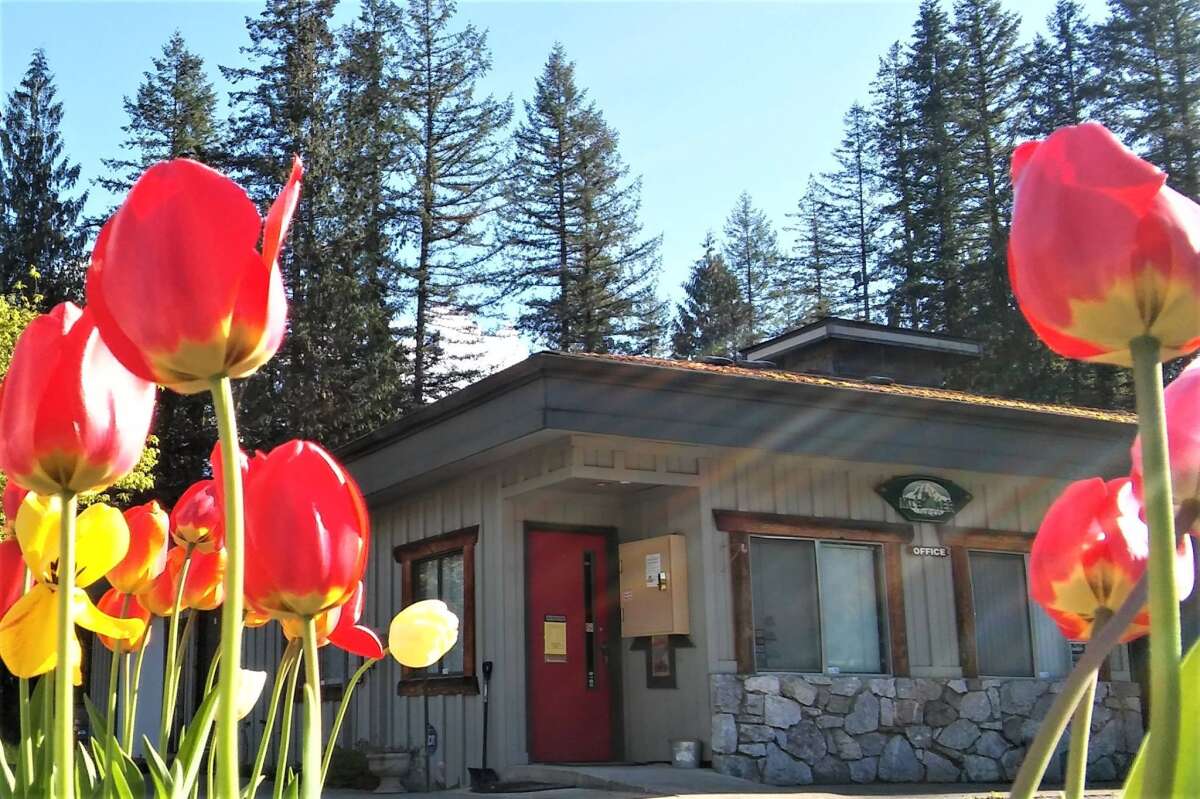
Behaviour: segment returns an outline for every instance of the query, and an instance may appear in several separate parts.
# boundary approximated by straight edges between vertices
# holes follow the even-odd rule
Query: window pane
[[[821,600],[826,667],[835,667],[844,672],[878,673],[886,670],[881,654],[878,583],[876,563],[877,549],[873,547],[821,543],[818,548]]]
[[[446,603],[449,608],[461,621],[464,609],[464,585],[463,554],[458,552],[413,563],[414,600],[439,599]],[[463,645],[461,635],[454,647],[437,663],[424,671],[427,675],[463,674]]]
[[[975,617],[977,654],[980,674],[988,676],[1033,676],[1033,667],[1024,559],[1023,555],[974,551],[969,554]]]
[[[439,562],[438,557],[414,563],[413,568],[414,588],[413,597],[415,601],[440,598],[438,586]]]
[[[820,652],[821,648],[817,591],[815,546],[812,541],[792,541],[757,537],[751,539],[751,576],[756,669],[764,670],[821,672]]]

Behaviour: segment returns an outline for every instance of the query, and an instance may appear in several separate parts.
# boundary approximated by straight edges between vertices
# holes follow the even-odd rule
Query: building
[[[437,666],[419,673],[381,662],[358,690],[341,741],[417,751],[432,742],[428,775],[435,785],[463,784],[481,756],[483,663],[492,663],[488,765],[497,768],[532,762],[666,761],[674,739],[700,739],[715,769],[773,783],[1002,779],[1013,774],[1072,657],[1071,647],[1027,597],[1025,578],[1031,537],[1049,503],[1071,479],[1124,474],[1135,426],[1131,414],[976,396],[940,388],[944,372],[980,354],[977,343],[830,318],[751,348],[742,362],[682,362],[636,357],[540,353],[366,436],[341,452],[369,500],[374,526],[366,621],[382,628],[395,610],[418,598],[443,597],[463,618],[460,645]],[[1112,657],[1097,697],[1091,772],[1098,780],[1123,773],[1142,736],[1141,704],[1124,648]],[[277,656],[278,639],[250,634],[246,659],[265,663]],[[324,667],[327,684],[344,680],[349,667],[331,652]]]

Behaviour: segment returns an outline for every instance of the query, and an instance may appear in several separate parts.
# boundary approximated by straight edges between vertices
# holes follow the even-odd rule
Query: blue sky
[[[495,64],[486,89],[519,103],[529,96],[551,45],[560,40],[577,64],[577,77],[621,136],[621,152],[632,174],[643,177],[643,221],[647,235],[663,234],[663,294],[675,299],[707,229],[719,232],[738,194],[746,189],[779,229],[785,226],[809,174],[830,168],[830,154],[841,138],[841,115],[855,99],[864,100],[879,57],[892,41],[908,37],[917,7],[916,0],[880,2],[514,2],[507,0],[467,0],[459,6],[459,19],[487,30]],[[122,97],[134,93],[144,71],[174,29],[181,29],[191,48],[203,56],[218,87],[225,87],[215,66],[241,63],[238,48],[248,42],[243,18],[259,13],[260,2],[27,2],[0,0],[0,87],[6,93],[19,81],[34,47],[45,47],[64,105],[63,137],[89,184],[101,171],[100,159],[117,154],[122,137]],[[1021,13],[1025,38],[1040,30],[1055,0],[1005,0],[1006,7]],[[354,0],[342,0],[338,19],[350,19],[357,9]],[[1084,0],[1094,19],[1103,14],[1104,0]],[[93,211],[109,204],[102,190],[93,186]],[[792,235],[780,229],[781,243],[790,246]]]

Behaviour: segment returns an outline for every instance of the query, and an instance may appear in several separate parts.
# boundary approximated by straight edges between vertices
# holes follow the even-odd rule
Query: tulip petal
[[[12,607],[22,594],[24,590],[26,567],[18,542],[15,538],[0,539],[0,619]]]
[[[384,654],[384,649],[381,639],[372,629],[359,625],[344,626],[340,625],[329,635],[328,642],[345,651],[370,659],[381,659]]]
[[[264,228],[262,254],[263,263],[271,270],[275,269],[277,259],[293,215],[299,200],[303,168],[300,156],[295,156],[293,162],[288,181],[277,197],[268,213]]]
[[[146,624],[139,618],[119,618],[106,614],[96,606],[82,589],[76,589],[73,599],[74,605],[75,620],[79,626],[109,638],[135,641],[144,634]]]
[[[0,622],[0,658],[11,673],[21,678],[31,678],[53,670],[57,662],[56,649],[57,616],[56,595],[48,586],[38,583],[12,606]]]
[[[42,496],[29,491],[22,501],[16,515],[15,532],[26,563],[36,579],[42,581],[49,579],[51,567],[59,558],[59,530],[61,511],[61,500],[56,496]]]
[[[129,528],[121,511],[109,505],[101,503],[90,506],[81,513],[77,519],[76,552],[77,573],[76,584],[82,588],[90,585],[101,578],[124,558],[129,546]]]
[[[458,638],[458,619],[441,600],[425,600],[413,604],[401,611],[391,622],[388,640],[390,653],[401,664],[411,668],[425,668],[437,662],[453,647]]]
[[[240,668],[237,684],[237,693],[234,701],[236,717],[239,720],[243,719],[251,713],[263,692],[267,677],[267,673],[263,671]]]

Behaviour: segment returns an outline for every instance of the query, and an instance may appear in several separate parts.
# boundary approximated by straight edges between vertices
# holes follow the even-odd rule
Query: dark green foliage
[[[548,345],[564,351],[609,352],[644,352],[653,348],[660,335],[662,308],[654,293],[659,238],[640,239],[640,182],[627,180],[627,169],[617,153],[617,136],[576,83],[573,66],[560,46],[555,46],[537,83],[534,99],[525,103],[525,119],[517,130],[506,203],[501,214],[512,267],[511,287],[525,299],[519,327]]]
[[[289,330],[282,349],[257,377],[240,385],[239,404],[247,441],[262,446],[292,437],[316,439],[332,446],[364,432],[395,415],[402,360],[394,338],[389,333],[390,312],[380,295],[385,284],[378,271],[387,254],[384,241],[373,254],[358,250],[376,219],[360,217],[364,198],[347,199],[347,185],[355,196],[375,171],[390,167],[368,159],[351,173],[339,171],[346,166],[338,133],[352,125],[374,125],[355,116],[362,106],[371,107],[372,99],[363,97],[380,77],[360,73],[337,61],[336,37],[330,26],[336,0],[269,0],[260,16],[246,20],[251,43],[243,49],[248,66],[221,69],[236,88],[231,94],[233,114],[228,126],[230,161],[254,198],[266,205],[283,185],[293,153],[303,156],[305,173],[301,198],[280,264],[289,293]],[[382,22],[374,15],[380,4],[370,4],[357,24],[360,36]],[[361,72],[370,73],[373,66],[363,63]]]
[[[742,341],[751,342],[778,332],[779,318],[778,306],[782,291],[792,291],[794,287],[781,285],[778,272],[782,257],[779,250],[775,231],[764,213],[754,207],[752,199],[747,192],[743,192],[726,220],[724,252],[725,260],[738,279],[744,312],[741,335]]]
[[[781,329],[794,328],[828,316],[841,316],[849,310],[854,292],[853,284],[847,277],[834,224],[834,201],[826,184],[819,179],[810,177],[805,193],[798,203],[796,213],[788,215],[796,220],[794,226],[788,229],[796,233],[797,253],[780,271],[786,278],[786,290],[781,292],[779,307]]]
[[[1059,127],[1077,124],[1097,115],[1101,85],[1092,47],[1093,29],[1077,0],[1058,0],[1053,11],[1046,19],[1047,35],[1038,33],[1025,53],[1022,77],[1028,87],[1026,108],[1025,133],[1032,138],[1044,137]]]
[[[678,304],[672,328],[672,352],[676,358],[695,358],[707,355],[734,356],[739,346],[750,343],[741,339],[745,313],[737,279],[723,259],[711,231],[702,243],[703,254],[693,265],[690,276],[684,287],[686,298]]]
[[[444,359],[434,324],[438,315],[469,315],[478,312],[486,290],[499,279],[490,269],[499,248],[486,229],[488,218],[503,200],[505,169],[503,130],[512,117],[511,103],[477,93],[492,65],[485,34],[468,25],[456,32],[450,28],[456,5],[452,0],[410,0],[402,29],[402,77],[407,85],[402,117],[408,134],[404,142],[405,186],[400,212],[414,252],[405,271],[407,282],[404,292],[413,313],[411,402],[416,405],[437,397],[478,376],[478,369],[460,360]],[[430,371],[441,360],[441,369]]]
[[[1200,199],[1200,0],[1109,0],[1109,17],[1097,30],[1100,69],[1105,81],[1104,112],[1131,146],[1169,174],[1171,186],[1193,199]]]
[[[854,103],[843,117],[844,131],[842,142],[834,154],[837,169],[825,177],[837,270],[847,281],[840,303],[835,301],[838,313],[871,322],[881,302],[880,238],[882,218],[879,206],[879,157],[873,146],[873,122],[870,112],[859,103]]]
[[[220,134],[215,115],[217,97],[205,72],[203,60],[188,49],[180,32],[176,31],[163,47],[161,56],[152,59],[152,69],[145,72],[135,97],[123,99],[128,121],[122,128],[126,135],[120,157],[101,160],[108,173],[99,179],[100,185],[121,197],[145,169],[159,161],[187,157],[215,166],[219,165]]]
[[[35,50],[23,79],[8,96],[0,129],[0,294],[22,296],[46,309],[65,299],[81,299],[87,234],[81,223],[86,192],[71,196],[79,177],[79,164],[71,164],[64,153],[64,144],[59,130],[63,111],[44,52]]]

